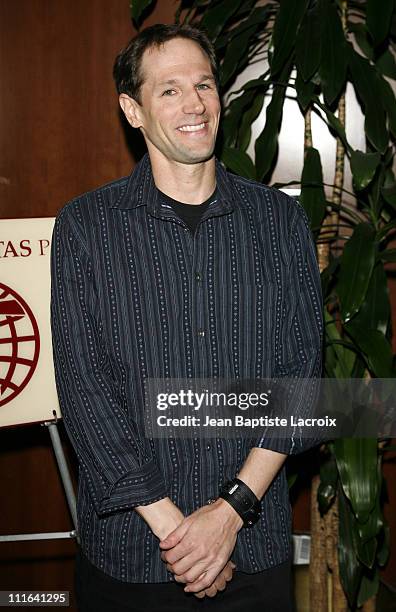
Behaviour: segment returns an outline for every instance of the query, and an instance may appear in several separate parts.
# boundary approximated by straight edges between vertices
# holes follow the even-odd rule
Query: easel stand
[[[48,421],[43,423],[48,429],[56,459],[72,520],[74,529],[66,532],[54,532],[30,534],[0,535],[0,542],[36,540],[63,539],[78,538],[77,531],[77,523],[76,500],[70,475],[60,438],[56,420],[54,421]]]

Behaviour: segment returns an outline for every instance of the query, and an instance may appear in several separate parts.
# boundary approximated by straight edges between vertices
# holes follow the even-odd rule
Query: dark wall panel
[[[14,3],[9,0],[0,0],[0,118],[1,126],[0,149],[0,217],[53,216],[63,203],[78,194],[130,172],[134,160],[128,148],[118,112],[118,102],[112,78],[112,67],[115,56],[134,33],[129,19],[129,0],[23,0]],[[149,21],[170,21],[172,16],[172,2],[162,0]]]

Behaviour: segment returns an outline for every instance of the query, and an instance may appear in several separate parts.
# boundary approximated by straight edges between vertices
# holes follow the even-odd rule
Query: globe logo
[[[14,399],[24,389],[31,379],[37,365],[40,348],[40,339],[38,326],[35,318],[28,304],[12,289],[0,282],[0,407]]]

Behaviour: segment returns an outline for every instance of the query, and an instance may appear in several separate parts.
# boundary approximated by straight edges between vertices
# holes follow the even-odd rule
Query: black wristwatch
[[[230,504],[243,520],[243,527],[252,527],[258,521],[260,514],[260,504],[258,499],[251,489],[243,482],[237,478],[236,478],[224,484],[221,490],[219,496],[225,500]]]

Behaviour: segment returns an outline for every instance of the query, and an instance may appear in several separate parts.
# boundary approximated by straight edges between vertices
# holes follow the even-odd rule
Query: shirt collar
[[[133,209],[142,206],[147,206],[149,212],[157,216],[167,216],[171,213],[168,208],[161,206],[161,199],[153,177],[149,155],[146,153],[134,169],[129,178],[125,189],[119,197],[111,206],[111,208],[122,209]],[[217,188],[215,201],[211,207],[212,214],[223,214],[234,210],[235,205],[245,208],[247,206],[239,196],[227,172],[221,163],[216,158],[216,184]]]

